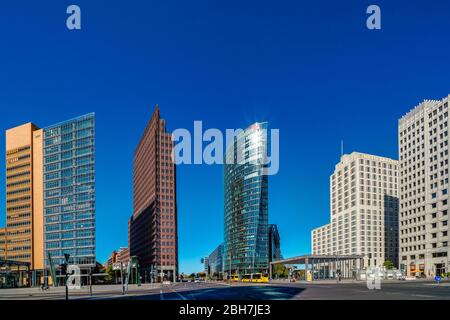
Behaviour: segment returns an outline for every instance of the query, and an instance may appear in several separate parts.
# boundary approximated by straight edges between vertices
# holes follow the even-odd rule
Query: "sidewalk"
[[[290,282],[287,280],[272,280],[271,283],[274,284],[286,284],[290,283],[292,284],[296,283],[303,284],[351,284],[364,283],[367,281],[365,280],[343,279],[338,283],[336,279],[320,279],[322,280],[307,281],[303,280],[299,280],[295,282]],[[435,279],[428,279],[404,280],[392,280],[394,279],[388,280],[382,279],[381,281],[384,283],[427,283],[432,286],[433,284],[438,285],[434,280]],[[450,286],[450,280],[445,280],[441,281],[441,286]]]
[[[302,280],[298,280],[295,282],[290,282],[287,280],[272,280],[271,283],[276,284],[287,284],[291,283],[292,284],[296,283],[307,284],[338,284],[337,280],[335,279],[323,279],[319,280],[310,281]],[[342,279],[339,283],[361,283],[366,281],[360,280],[347,279]]]

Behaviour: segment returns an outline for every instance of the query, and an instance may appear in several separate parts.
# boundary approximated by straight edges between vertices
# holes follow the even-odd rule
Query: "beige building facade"
[[[330,223],[321,227],[312,230],[311,234],[312,242],[312,253],[321,255],[332,254],[344,255],[355,254],[364,255],[364,265],[359,267],[383,266],[385,260],[391,260],[396,266],[398,261],[398,162],[392,159],[363,153],[354,152],[342,156],[330,178]]]
[[[448,212],[448,176],[449,162],[448,146],[449,114],[448,106],[450,95],[440,100],[426,100],[404,115],[398,123],[399,159],[400,212],[399,216],[400,224],[400,264],[408,275],[432,277],[449,271],[449,258],[450,250],[448,244],[449,239]]]
[[[35,134],[41,131],[38,127],[31,123],[29,123],[10,129],[6,131],[6,224],[5,259],[29,263],[32,270],[42,266],[42,253],[43,243],[42,234],[43,214],[42,207],[35,207],[35,195],[42,194],[42,186],[35,184],[35,180],[42,180],[42,161],[38,161],[39,155],[42,155],[42,150],[39,144],[39,138]]]
[[[6,233],[6,228],[0,228],[0,259],[6,260],[6,240],[7,242]]]

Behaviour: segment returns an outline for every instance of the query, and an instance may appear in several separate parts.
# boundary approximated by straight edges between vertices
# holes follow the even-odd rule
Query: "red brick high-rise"
[[[159,106],[156,106],[153,114],[135,151],[133,175],[133,201],[134,209],[133,214],[129,221],[129,242],[130,256],[137,256],[139,260],[140,274],[147,283],[152,275],[154,280],[175,280],[178,274],[178,247],[177,224],[176,181],[176,168],[171,157],[173,142],[171,133],[166,133],[165,120],[160,118]]]

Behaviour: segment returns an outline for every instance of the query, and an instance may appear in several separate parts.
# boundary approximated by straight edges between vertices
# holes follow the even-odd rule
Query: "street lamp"
[[[68,278],[67,267],[69,262],[70,254],[65,253],[64,256],[65,261],[62,265],[61,263],[61,270],[63,273],[65,277],[65,296],[67,302],[69,300],[68,291]]]

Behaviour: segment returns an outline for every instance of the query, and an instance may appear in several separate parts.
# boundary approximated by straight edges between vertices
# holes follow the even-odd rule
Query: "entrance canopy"
[[[272,278],[273,267],[278,264],[289,265],[305,265],[305,273],[304,278],[308,281],[312,281],[315,279],[327,279],[336,277],[336,275],[343,278],[356,278],[356,271],[363,268],[364,262],[364,255],[301,255],[303,256],[298,256],[270,262],[270,277]]]
[[[306,265],[314,261],[316,263],[321,262],[325,262],[353,260],[363,259],[364,255],[301,255],[303,256],[298,256],[270,262],[271,267],[276,264],[304,264]]]

